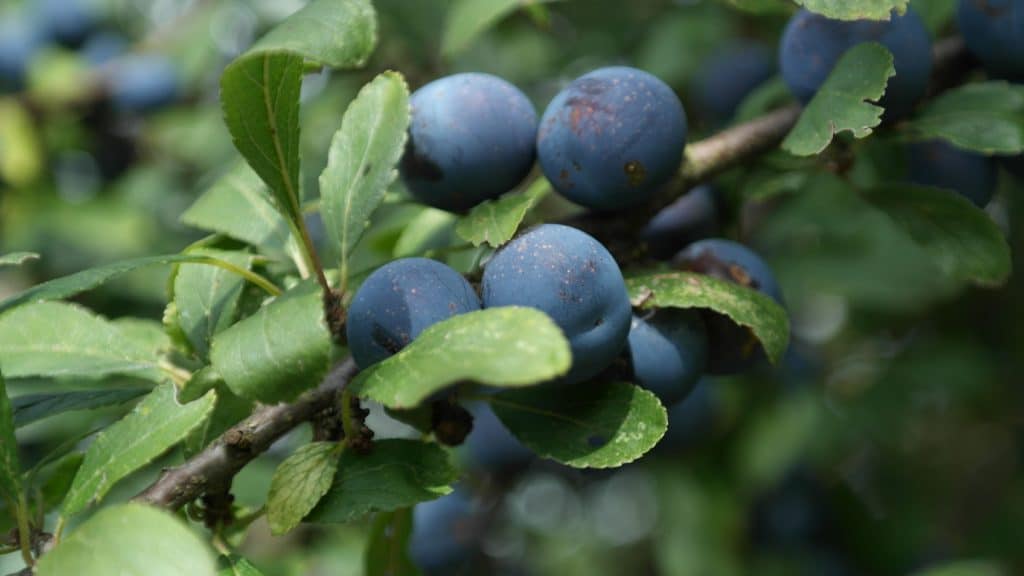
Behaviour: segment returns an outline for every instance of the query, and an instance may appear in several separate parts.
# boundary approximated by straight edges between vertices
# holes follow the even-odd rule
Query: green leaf
[[[51,551],[40,558],[36,571],[37,576],[108,576],[115,574],[122,576],[213,576],[215,572],[214,556],[203,542],[187,525],[170,513],[137,503],[129,503],[103,509],[80,526]]]
[[[393,512],[377,514],[371,529],[365,557],[365,576],[419,576],[420,572],[413,563],[409,555],[409,541],[412,530],[412,508],[404,508]]]
[[[215,232],[255,246],[268,253],[283,253],[289,245],[291,234],[287,221],[276,211],[270,199],[268,190],[258,175],[245,163],[240,161],[205,191],[181,217],[182,223],[200,229]]]
[[[363,88],[345,112],[340,129],[335,133],[329,150],[327,166],[320,177],[321,209],[325,225],[332,242],[339,247],[341,283],[345,286],[350,272],[349,265],[353,250],[369,224],[370,218],[382,200],[387,188],[397,175],[395,167],[404,150],[410,118],[409,91],[403,77],[395,72],[383,72]]]
[[[628,278],[626,282],[633,306],[644,309],[657,308],[707,308],[726,316],[736,323],[749,328],[761,343],[773,363],[779,362],[788,345],[790,329],[788,316],[783,308],[769,297],[753,289],[709,276],[688,272],[668,272]]]
[[[3,374],[0,372],[0,495],[9,503],[20,502],[22,493],[21,476],[21,469],[16,438],[14,432],[15,428],[12,407],[7,392]]]
[[[971,83],[944,93],[928,103],[921,112],[904,126],[914,137],[927,140],[944,139],[959,147],[987,154],[1016,154],[1024,150],[1024,87],[996,81]]]
[[[216,398],[215,393],[211,392],[199,400],[182,406],[177,403],[173,385],[164,385],[157,388],[138,404],[130,414],[101,432],[87,450],[85,459],[63,504],[63,515],[69,516],[79,513],[92,503],[100,500],[116,482],[155,459],[187,436],[189,432],[205,420],[213,408]]]
[[[272,533],[276,535],[283,534],[297,526],[308,513],[312,510],[331,487],[338,466],[342,445],[331,442],[314,442],[301,447],[279,465],[273,476],[267,502],[267,517]]]
[[[591,383],[585,386],[541,387],[530,389],[504,391],[489,400],[491,407],[502,422],[523,444],[539,455],[576,468],[613,468],[636,460],[656,445],[667,430],[667,412],[654,394],[632,384],[616,382],[612,383]]]
[[[0,362],[8,377],[52,376],[102,376],[112,374],[127,374],[160,382],[166,378],[158,358],[145,343],[131,339],[114,324],[78,306],[61,302],[42,302],[18,308],[0,316]]]
[[[985,212],[957,193],[947,190],[921,187],[907,184],[895,184],[878,187],[865,193],[866,199],[891,217],[920,246],[929,253],[944,273],[959,281],[976,283],[985,286],[999,286],[1006,282],[1010,274],[1012,265],[1009,245],[999,228]]]
[[[846,20],[889,20],[892,11],[896,10],[899,14],[903,14],[911,0],[794,0],[812,12],[818,13],[833,19]]]
[[[228,387],[238,396],[265,403],[273,403],[292,399],[305,390],[318,384],[328,370],[332,344],[331,336],[325,322],[321,291],[315,283],[308,281],[290,290],[254,314],[220,333],[214,339],[210,356],[214,368],[224,379]]]
[[[758,232],[757,243],[768,254],[785,255],[769,262],[790,298],[796,301],[823,294],[848,300],[855,306],[891,312],[915,312],[951,296],[958,284],[942,272],[930,256],[891,218],[854,191],[849,183],[830,173],[821,172],[808,179],[803,188],[788,201],[779,205],[778,209]]]
[[[204,359],[208,356],[210,344],[214,336],[231,325],[236,318],[239,299],[245,286],[245,279],[223,268],[197,264],[181,264],[174,276],[173,299],[176,308],[178,325],[199,357]],[[214,257],[231,263],[245,270],[251,269],[252,256],[244,253],[201,249],[193,253]]]
[[[99,286],[115,277],[144,267],[167,264],[205,261],[202,257],[177,254],[173,255],[155,256],[126,260],[86,270],[40,284],[20,293],[0,301],[0,315],[16,306],[27,303],[67,298]]]
[[[182,445],[182,451],[186,458],[190,458],[203,450],[215,439],[232,427],[251,415],[254,407],[252,402],[233,394],[222,381],[212,388],[216,393],[216,403],[209,417],[189,433]],[[179,402],[183,401],[181,391],[178,395]]]
[[[571,351],[563,333],[546,314],[535,309],[516,307],[500,307],[459,315],[429,327],[409,345],[393,356],[361,372],[349,388],[357,395],[374,400],[390,408],[411,408],[448,385],[467,380],[498,387],[523,387],[553,379],[566,373],[571,365]]]
[[[84,460],[84,453],[71,453],[62,458],[57,462],[41,487],[43,513],[48,513],[58,507],[64,499],[72,484],[73,480]]]
[[[947,564],[937,567],[930,568],[920,572],[915,572],[913,576],[1002,576],[1008,573],[1003,568],[992,562],[977,560],[965,560]]]
[[[245,55],[229,65],[222,76],[221,95],[226,123],[232,135],[235,146],[253,169],[268,186],[275,206],[285,219],[296,226],[302,217],[299,188],[300,152],[299,100],[304,64],[303,56],[284,52],[265,52]]]
[[[520,8],[555,0],[456,0],[449,10],[442,41],[442,54],[448,57],[452,56],[466,49],[474,39],[508,15]]]
[[[434,499],[451,492],[450,484],[459,477],[448,452],[436,444],[412,440],[390,439],[375,442],[369,454],[361,455],[351,450],[344,451],[332,487],[308,517],[308,521],[322,523],[344,523],[356,520],[372,512],[385,512],[408,507],[420,502]]]
[[[9,266],[18,266],[30,261],[39,259],[39,254],[30,252],[15,252],[7,254],[0,255],[0,267]]]
[[[151,390],[143,388],[92,390],[59,393],[49,393],[20,396],[12,400],[12,404],[14,411],[14,425],[19,428],[39,420],[60,414],[65,412],[87,410],[122,404],[146,394]]]
[[[785,13],[791,11],[791,5],[787,2],[783,0],[721,0],[732,6],[743,11],[757,14],[772,13]]]
[[[252,168],[268,186],[275,206],[295,228],[301,222],[299,101],[302,78],[307,61],[336,68],[351,68],[363,65],[376,44],[376,17],[369,0],[315,0],[286,19],[225,69],[221,79],[221,101],[226,123],[235,145]]]
[[[216,576],[263,576],[261,572],[254,567],[248,560],[240,556],[233,555],[229,557],[223,558],[223,562],[228,564],[218,572]]]
[[[855,46],[842,56],[824,83],[803,111],[795,126],[782,143],[782,148],[796,156],[809,156],[817,154],[826,149],[836,134],[849,130],[857,138],[865,138],[880,124],[884,109],[869,102],[876,102],[883,96],[889,78],[896,74],[891,53],[882,45],[872,42]]]
[[[467,214],[459,219],[454,231],[464,240],[470,242],[476,247],[484,243],[496,248],[502,245],[513,237],[529,211],[552,190],[546,178],[540,178],[524,191],[505,195],[499,198],[487,201],[475,207]]]
[[[736,477],[755,492],[775,485],[782,480],[783,475],[806,457],[827,424],[827,414],[819,395],[803,392],[792,395],[759,412],[743,430],[736,444]]]

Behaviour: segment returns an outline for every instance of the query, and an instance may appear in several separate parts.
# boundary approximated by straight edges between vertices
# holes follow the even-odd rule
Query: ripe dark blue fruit
[[[906,115],[926,92],[932,64],[931,43],[923,22],[912,9],[901,16],[893,14],[890,21],[847,21],[833,20],[806,10],[799,11],[788,23],[780,43],[779,58],[783,78],[797,98],[806,103],[811,99],[829,75],[842,55],[857,44],[874,41],[882,44],[893,54],[896,75],[890,79],[881,104],[886,110],[886,118],[898,118]]]
[[[725,239],[709,239],[694,243],[676,255],[672,262],[679,268],[715,277],[758,290],[783,305],[781,290],[768,265],[755,253],[743,245]],[[707,310],[704,317],[708,335],[708,358],[707,373],[715,375],[725,375],[738,373],[747,370],[763,357],[763,348],[749,328],[738,325],[723,315]]]
[[[670,309],[666,308],[654,312],[643,317],[633,316],[628,337],[627,351],[636,383],[657,395],[665,405],[671,405],[685,398],[692,390],[701,376],[706,366],[708,351],[707,337],[703,319],[697,310]]]
[[[84,60],[91,65],[96,66],[100,66],[109,62],[117,58],[126,52],[129,48],[129,42],[121,35],[114,33],[104,32],[90,37],[81,48],[80,52]]]
[[[22,13],[14,13],[0,18],[0,89],[10,89],[17,90],[23,87],[28,66],[32,58],[42,46],[44,40],[42,32],[35,26],[31,19],[27,18]]]
[[[646,226],[641,233],[641,239],[647,243],[650,254],[656,258],[662,259],[670,257],[683,247],[695,241],[716,235],[719,231],[719,209],[717,192],[711,185],[702,185],[693,189],[659,212]]]
[[[719,402],[715,382],[707,376],[700,379],[690,394],[675,404],[667,406],[668,416],[668,429],[663,439],[658,446],[659,451],[666,452],[683,449],[700,444],[701,439],[713,431],[718,411]]]
[[[538,158],[546,176],[558,192],[575,203],[592,209],[610,211],[643,203],[671,178],[680,165],[687,135],[687,124],[684,110],[677,96],[669,86],[649,73],[629,67],[610,67],[596,70],[577,79],[553,99],[543,115],[537,138]]]
[[[33,0],[32,5],[34,17],[47,37],[58,43],[73,47],[81,44],[96,27],[100,19],[98,4],[93,0]]]
[[[485,403],[466,406],[473,417],[472,430],[462,446],[470,467],[499,473],[527,465],[534,457],[533,453],[519,442],[505,427]]]
[[[500,250],[485,267],[483,278],[483,302],[485,307],[512,306],[526,306],[536,308],[548,314],[565,334],[571,346],[573,365],[565,380],[569,382],[579,382],[595,375],[609,365],[624,347],[630,326],[631,308],[623,277],[617,264],[605,247],[584,232],[564,225],[548,224],[540,226],[513,240]]]
[[[178,95],[180,78],[177,71],[171,60],[159,55],[137,55],[126,57],[118,61],[111,71],[108,89],[114,106],[120,110],[132,112],[150,112],[173,103]]]
[[[525,179],[533,164],[537,119],[533,105],[519,89],[502,79],[488,74],[462,73],[435,80],[415,91],[411,98],[412,116],[407,147],[400,165],[401,175],[411,194],[424,204],[450,211],[462,211],[509,191]]]
[[[969,49],[982,63],[988,72],[996,77],[1017,80],[1024,80],[1024,0],[961,0],[958,9],[958,22],[960,30]]]
[[[418,504],[413,510],[413,529],[410,538],[410,555],[415,565],[428,575],[456,574],[472,555],[479,532],[479,519],[473,502],[461,490],[457,489],[453,492],[434,500]]]
[[[394,354],[407,345],[429,326],[456,315],[480,309],[480,302],[471,285],[458,273],[440,262],[423,258],[407,258],[393,261],[374,271],[359,288],[347,312],[347,337],[353,358],[358,366],[364,369]]]
[[[909,151],[909,168],[910,180],[916,184],[952,190],[960,194],[982,209],[989,203],[994,193],[997,182],[997,168],[994,158],[962,150],[942,140],[911,144]]]
[[[739,106],[749,94],[775,74],[776,64],[774,55],[765,47],[759,44],[750,42],[742,42],[728,46],[717,52],[704,63],[694,79],[690,93],[690,99],[696,107],[696,115],[706,121],[712,126],[721,126],[731,120]]]

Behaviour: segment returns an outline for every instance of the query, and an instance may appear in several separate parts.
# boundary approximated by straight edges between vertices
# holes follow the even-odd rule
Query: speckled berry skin
[[[694,188],[655,215],[641,232],[640,238],[647,243],[649,253],[656,258],[663,259],[669,258],[689,243],[716,235],[720,231],[718,194],[711,185],[702,185]]]
[[[957,192],[980,208],[984,208],[991,200],[995,191],[998,171],[994,158],[962,150],[942,140],[912,144],[909,148],[908,160],[910,181],[919,185],[941,188]]]
[[[458,273],[440,262],[423,258],[407,258],[393,261],[374,271],[359,288],[347,312],[347,337],[353,358],[358,366],[364,369],[393,355],[411,342],[427,327],[456,315],[481,309],[479,299],[470,284]]]
[[[682,400],[692,391],[705,369],[708,351],[706,330],[700,312],[695,310],[671,309],[665,308],[642,317],[633,316],[628,337],[627,353],[636,383],[656,394],[664,405],[671,405]]]
[[[957,18],[961,33],[970,51],[980,60],[987,71],[995,77],[1020,81],[1024,80],[1024,0],[961,0],[958,7]]]
[[[687,135],[687,122],[683,107],[673,90],[658,78],[644,71],[627,67],[607,67],[591,72],[575,80],[552,100],[542,117],[537,139],[538,158],[545,175],[558,192],[573,202],[594,210],[611,211],[643,203],[671,178],[680,165]]]
[[[409,551],[413,563],[427,576],[458,574],[472,554],[479,531],[473,525],[478,522],[475,504],[459,488],[454,491],[437,499],[418,504],[413,510],[413,528],[410,536]]]
[[[919,16],[910,8],[903,16],[894,13],[890,21],[847,21],[833,20],[802,9],[790,19],[780,42],[779,59],[782,76],[794,95],[804,103],[810,100],[827,78],[842,55],[857,44],[874,41],[884,45],[893,54],[896,75],[890,79],[881,104],[886,110],[886,119],[905,117],[926,92],[932,65],[931,42],[927,31]]]
[[[572,351],[573,365],[563,382],[579,382],[592,377],[609,365],[624,348],[630,325],[631,307],[622,274],[616,262],[604,246],[584,232],[564,225],[546,224],[533,229],[507,244],[486,265],[483,277],[483,303],[486,308],[505,306],[526,306],[536,308],[548,314],[566,335]]]
[[[501,78],[482,73],[461,73],[435,80],[416,90],[411,98],[412,115],[407,146],[399,170],[407,188],[416,199],[425,204],[448,211],[461,212],[513,189],[527,176],[534,162],[537,115],[532,103],[519,89]]]
[[[717,51],[704,62],[693,80],[691,89],[688,93],[695,108],[696,115],[711,127],[719,127],[729,122],[744,99],[752,92],[776,73],[775,55],[763,45],[751,42],[737,42]]]
[[[755,289],[767,295],[780,304],[784,304],[781,290],[771,270],[761,257],[748,248],[738,243],[722,239],[710,239],[696,242],[674,256],[673,264],[679,268],[711,276]],[[736,324],[726,317],[710,310],[703,313],[708,339],[708,356],[707,373],[714,375],[730,375],[748,370],[764,357],[763,349],[751,331],[747,328]]]

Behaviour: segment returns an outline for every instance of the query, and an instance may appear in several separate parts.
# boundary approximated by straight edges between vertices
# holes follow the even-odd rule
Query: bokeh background
[[[809,187],[808,170],[852,163],[846,177],[862,184],[905,178],[905,139],[897,127],[826,157],[800,160],[774,152],[715,181],[722,201],[719,233],[753,246],[771,262],[782,284],[793,323],[793,339],[783,364],[738,378],[705,379],[688,399],[670,409],[670,432],[650,456],[616,471],[577,471],[528,457],[492,419],[480,418],[468,445],[458,451],[466,473],[455,495],[416,510],[415,557],[441,574],[581,575],[877,575],[914,573],[955,561],[976,560],[964,574],[1024,573],[1024,361],[1024,293],[1017,278],[1001,289],[942,294],[911,252],[889,249],[885,227]],[[0,3],[0,251],[30,250],[42,258],[18,269],[0,269],[0,298],[43,280],[122,258],[178,251],[203,236],[178,219],[196,197],[236,159],[217,101],[221,69],[275,23],[302,6],[302,0],[15,0]],[[378,52],[364,71],[310,74],[303,85],[303,163],[307,194],[314,195],[330,139],[357,88],[384,69],[400,70],[413,88],[455,71],[490,71],[520,86],[540,109],[569,80],[600,65],[627,64],[648,70],[675,87],[687,107],[693,140],[789,100],[774,72],[775,46],[788,12],[745,13],[717,0],[571,0],[520,10],[453,55],[441,53],[450,1],[442,0],[374,0],[380,17]],[[359,575],[369,525],[305,527],[278,539],[259,521],[240,542],[240,548],[268,575]],[[360,262],[369,268],[396,256],[455,243],[452,216],[410,203],[397,188],[361,249]],[[148,268],[78,298],[108,317],[140,316],[160,321],[166,301],[167,270]],[[126,408],[111,408],[33,424],[18,431],[28,465],[56,446],[117,418]],[[1024,182],[1000,172],[998,194],[986,211],[1010,238],[1018,268],[1024,249]],[[261,506],[276,464],[310,435],[303,428],[244,470],[233,486],[239,503]],[[936,39],[956,33],[951,0],[912,0]],[[173,454],[119,486],[111,500],[128,498],[182,455]],[[10,386],[13,394],[76,386],[73,382],[19,382]],[[737,66],[766,66],[761,80],[736,88]],[[370,422],[383,436],[409,433],[376,411]],[[805,241],[809,225],[816,234],[842,234],[810,250]],[[0,573],[21,567],[13,555],[0,558]],[[564,214],[568,207],[553,201],[541,213]]]

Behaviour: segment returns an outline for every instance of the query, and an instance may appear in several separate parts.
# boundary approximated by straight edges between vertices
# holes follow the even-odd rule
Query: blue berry
[[[767,264],[756,254],[748,248],[735,242],[721,239],[710,239],[693,243],[674,257],[673,263],[680,268],[708,275],[760,291],[783,305],[781,289]],[[707,373],[715,375],[735,374],[749,369],[763,357],[763,349],[753,333],[746,327],[741,326],[724,316],[709,310],[704,315],[708,337],[708,358]]]
[[[472,287],[461,275],[442,263],[424,258],[407,258],[390,262],[373,272],[359,288],[347,312],[347,339],[353,358],[358,366],[364,369],[387,358],[405,347],[429,326],[456,315],[480,309],[480,302]]]
[[[995,191],[997,180],[997,168],[994,158],[960,149],[944,141],[932,141],[912,144],[909,151],[909,164],[910,180],[916,184],[956,191],[980,208],[983,208],[990,202]]]
[[[548,224],[537,227],[508,243],[486,265],[483,277],[483,302],[485,307],[512,306],[526,306],[536,308],[548,314],[566,335],[571,347],[574,364],[564,381],[577,382],[590,378],[608,366],[624,347],[630,326],[631,308],[623,277],[617,264],[605,247],[584,232],[564,225]]]
[[[610,211],[641,204],[647,200],[674,175],[681,163],[687,135],[686,116],[679,99],[669,86],[649,73],[630,67],[610,67],[596,70],[577,79],[552,100],[542,118],[537,140],[538,157],[545,175],[559,193],[575,203],[596,210]]]
[[[628,339],[627,351],[636,383],[656,394],[665,405],[671,405],[685,398],[697,383],[706,366],[708,351],[707,337],[703,320],[698,310],[661,309],[645,317],[633,316]]]
[[[785,30],[780,44],[779,55],[782,76],[795,96],[806,104],[825,81],[842,55],[856,45],[867,42],[880,42],[893,54],[896,73],[889,81],[881,104],[886,110],[886,118],[898,118],[907,115],[926,92],[932,64],[931,41],[922,21],[912,9],[901,16],[893,14],[890,21],[847,21],[833,20],[803,9],[792,17]]]
[[[534,162],[537,119],[533,105],[519,89],[504,80],[487,74],[463,73],[438,79],[418,89],[411,97],[412,116],[407,147],[400,166],[403,181],[412,195],[424,204],[450,211],[463,211],[513,189],[526,177]]]
[[[1014,80],[1024,80],[1024,0],[960,0],[957,17],[960,30],[969,49],[982,63],[988,72],[996,77]]]

